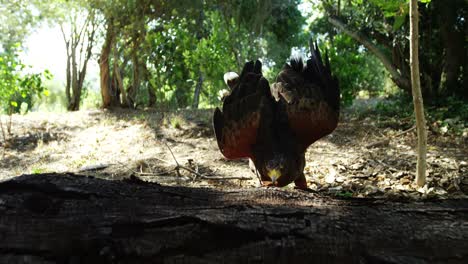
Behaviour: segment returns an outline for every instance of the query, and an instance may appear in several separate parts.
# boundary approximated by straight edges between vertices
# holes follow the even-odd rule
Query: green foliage
[[[343,191],[335,193],[335,196],[338,197],[346,199],[348,198],[352,198],[353,196],[353,192],[347,191]]]
[[[454,97],[447,97],[438,99],[425,107],[427,121],[432,130],[442,134],[449,132],[458,135],[462,134],[464,130],[468,127],[468,106],[464,100]],[[412,99],[403,93],[400,93],[396,95],[378,103],[375,110],[378,112],[379,116],[385,119],[390,118],[405,119],[414,120],[413,114],[414,112]]]
[[[376,105],[376,109],[381,116],[394,117],[406,118],[412,116],[414,111],[413,108],[413,104],[411,98],[402,93],[398,93],[398,94],[385,100],[380,102]]]
[[[449,119],[458,118],[468,126],[468,105],[465,101],[460,99],[456,97],[449,97],[437,100],[436,104],[429,107],[428,110],[432,112],[432,116],[437,119],[442,120]]]
[[[338,77],[341,93],[342,105],[351,105],[353,100],[360,91],[365,91],[371,96],[378,96],[383,94],[386,75],[384,68],[377,58],[368,53],[366,49],[347,35],[343,33],[338,33],[331,36],[329,32],[334,30],[330,26],[325,17],[321,17],[313,22],[310,26],[310,31],[317,35],[313,38],[320,39],[321,50],[328,50],[333,74]]]
[[[34,167],[36,168],[32,168],[31,173],[34,174],[41,174],[45,172],[47,170],[41,167]]]
[[[332,40],[344,31],[362,44],[371,49],[365,53],[373,53],[386,67],[392,75],[392,79],[399,88],[407,92],[411,97],[409,57],[409,0],[328,1],[322,0],[318,6],[324,11],[325,17],[316,26],[323,35]],[[419,5],[420,19],[419,25],[420,39],[419,60],[421,75],[421,87],[424,98],[427,102],[433,101],[437,98],[455,95],[466,97],[466,93],[461,88],[464,84],[466,63],[460,56],[466,49],[466,32],[462,29],[466,28],[466,15],[468,11],[465,0],[441,1],[422,0]],[[358,52],[363,47],[357,44],[354,53]]]
[[[332,46],[330,43],[330,57],[333,69],[333,73],[338,77],[342,96],[342,103],[345,105],[350,105],[359,91],[367,91],[373,96],[377,95],[383,90],[385,74],[382,65],[372,56],[359,47],[350,37],[343,34],[335,36]]]
[[[297,1],[291,1],[287,3],[278,0],[266,3],[242,0],[240,8],[225,7],[220,9],[223,3],[207,4],[194,15],[169,19],[156,19],[148,26],[145,45],[148,49],[147,54],[151,79],[147,80],[152,86],[157,88],[157,97],[160,105],[164,104],[170,107],[187,107],[191,105],[195,88],[201,77],[203,81],[200,102],[200,107],[211,107],[219,103],[218,92],[226,87],[223,81],[223,74],[228,71],[234,71],[238,72],[246,61],[260,58],[271,71],[277,71],[283,64],[289,56],[291,47],[299,44],[304,45],[305,41],[301,42],[301,29],[304,19],[297,9]],[[264,17],[265,13],[275,15]]]
[[[0,106],[2,107],[3,111],[9,114],[15,113],[19,113],[23,104],[23,109],[27,112],[33,106],[33,95],[41,96],[45,96],[49,95],[49,91],[44,87],[43,82],[44,79],[49,79],[53,76],[47,70],[42,73],[27,73],[27,66],[21,63],[18,56],[20,44],[16,44],[7,51],[0,52]]]

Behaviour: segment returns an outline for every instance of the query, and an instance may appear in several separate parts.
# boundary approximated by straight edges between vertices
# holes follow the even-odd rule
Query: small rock
[[[339,192],[344,188],[341,186],[335,186],[337,187],[332,187],[327,190],[331,193],[335,193]]]
[[[336,177],[335,181],[339,183],[341,183],[345,181],[345,178],[343,176],[340,176]]]
[[[353,164],[349,167],[354,170],[359,170],[363,168],[364,167],[363,164],[359,163],[354,163],[356,164]]]
[[[335,182],[337,172],[336,171],[334,168],[330,168],[329,173],[325,178],[325,182],[330,184]]]

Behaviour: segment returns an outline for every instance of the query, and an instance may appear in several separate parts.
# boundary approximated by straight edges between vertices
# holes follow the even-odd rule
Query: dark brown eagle
[[[304,66],[302,59],[292,59],[289,64],[285,64],[274,83],[270,86],[268,82],[263,76],[261,70],[262,66],[260,61],[246,63],[240,76],[234,73],[225,74],[225,81],[231,89],[231,93],[224,98],[222,110],[216,108],[213,118],[214,129],[219,148],[224,156],[229,159],[250,158],[259,174],[264,185],[275,186],[285,186],[294,181],[297,188],[306,189],[307,185],[303,171],[305,166],[305,152],[310,145],[319,139],[329,134],[336,128],[339,117],[340,93],[337,79],[331,75],[329,60],[326,53],[323,63],[318,47],[310,42],[311,55]]]

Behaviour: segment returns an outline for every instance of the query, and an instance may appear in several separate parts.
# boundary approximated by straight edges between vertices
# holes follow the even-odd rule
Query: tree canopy
[[[68,110],[77,110],[88,92],[85,83],[88,61],[98,61],[100,70],[100,91],[103,107],[160,107],[164,108],[211,107],[219,103],[218,92],[223,89],[222,74],[228,71],[239,71],[246,61],[259,58],[263,61],[265,74],[272,80],[293,51],[303,52],[309,38],[317,40],[322,47],[328,50],[334,72],[340,81],[342,102],[349,104],[362,90],[371,95],[386,95],[391,83],[410,96],[409,52],[408,35],[409,25],[407,0],[354,0],[350,1],[334,0],[290,0],[286,1],[272,0],[250,1],[246,0],[150,1],[123,0],[49,1],[2,1],[0,36],[4,74],[26,76],[25,67],[6,67],[5,61],[14,59],[16,65],[22,65],[15,56],[23,46],[25,37],[45,22],[62,28],[67,64],[65,90]],[[422,92],[426,102],[433,103],[444,97],[466,98],[466,28],[467,5],[463,0],[454,0],[449,3],[439,0],[419,0],[421,16],[420,40]],[[1,96],[11,103],[18,90],[24,91],[43,90],[36,80],[36,89],[16,88],[27,82],[19,82],[16,86],[4,81]]]

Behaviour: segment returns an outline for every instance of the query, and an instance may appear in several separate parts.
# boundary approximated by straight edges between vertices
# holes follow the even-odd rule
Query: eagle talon
[[[307,183],[307,182],[304,175],[301,175],[299,178],[294,181],[295,185],[295,189],[308,190]]]

